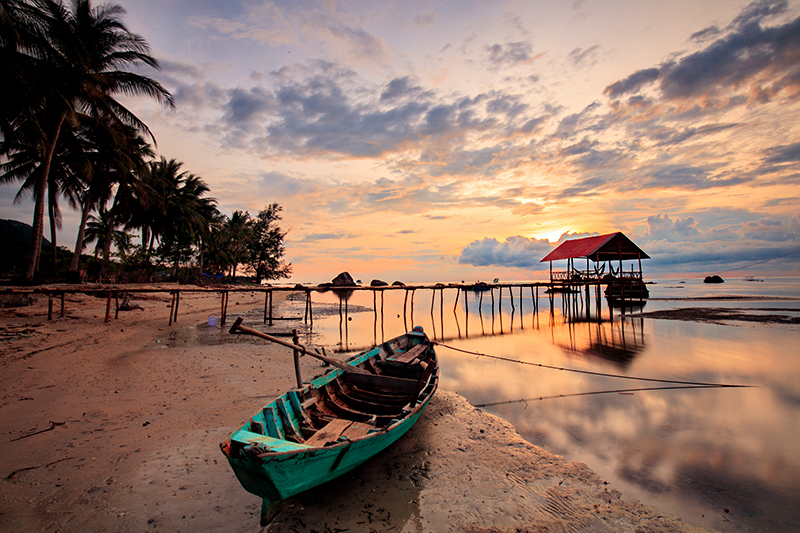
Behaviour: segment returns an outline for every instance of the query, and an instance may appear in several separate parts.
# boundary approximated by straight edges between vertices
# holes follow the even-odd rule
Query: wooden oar
[[[228,332],[232,334],[240,332],[259,337],[292,349],[313,357],[347,372],[366,374],[370,374],[369,372],[360,368],[340,362],[340,361],[310,351],[301,345],[297,345],[278,338],[241,325],[242,318],[238,317]]]

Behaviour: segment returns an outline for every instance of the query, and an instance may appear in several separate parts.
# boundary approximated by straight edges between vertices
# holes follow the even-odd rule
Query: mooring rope
[[[752,385],[726,384],[692,381],[662,379],[630,376],[576,369],[531,362],[499,356],[461,349],[432,340],[432,344],[453,350],[459,352],[480,357],[484,357],[502,361],[543,368],[597,376],[642,381],[684,385],[727,388],[744,387],[752,387]]]
[[[525,403],[527,409],[527,402],[532,401],[582,396],[609,394],[621,394],[645,391],[674,390],[699,389],[704,389],[725,387],[725,385],[695,385],[685,386],[651,387],[607,390],[564,394],[514,400],[510,400],[486,403],[482,404],[474,404],[473,407],[485,407],[517,403]]]

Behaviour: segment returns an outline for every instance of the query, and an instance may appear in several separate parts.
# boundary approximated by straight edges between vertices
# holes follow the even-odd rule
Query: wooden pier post
[[[107,294],[106,312],[105,319],[105,323],[106,323],[110,322],[111,300],[112,296],[110,291]]]
[[[115,305],[115,320],[118,319],[119,315],[119,298],[118,291],[114,291]]]
[[[306,290],[306,295],[308,306],[310,322],[310,326],[313,327],[313,318],[312,295],[312,291],[308,290]]]
[[[53,317],[53,298],[52,293],[48,293],[48,321],[52,321]]]
[[[61,292],[60,296],[61,302],[60,317],[65,317],[65,293]]]
[[[302,380],[300,368],[300,353],[298,349],[294,349],[293,352],[294,364],[296,377],[297,387],[300,388],[302,387]],[[292,340],[294,345],[299,345],[299,338],[296,329],[292,329]]]
[[[269,291],[265,291],[264,293],[265,297],[264,307],[263,318],[263,323],[266,324],[268,315],[268,307],[269,295]]]

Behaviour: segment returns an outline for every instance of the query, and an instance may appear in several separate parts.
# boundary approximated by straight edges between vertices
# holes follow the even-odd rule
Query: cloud
[[[182,109],[187,106],[195,109],[212,108],[219,108],[225,105],[226,97],[226,91],[217,85],[212,83],[197,82],[190,84],[180,84],[173,92],[173,96],[178,107]]]
[[[382,93],[380,97],[380,101],[390,101],[400,98],[415,97],[421,95],[422,91],[421,87],[411,85],[411,79],[408,75],[401,78],[395,78],[388,83],[386,88]]]
[[[461,251],[458,263],[476,266],[493,266],[531,268],[540,268],[539,261],[552,250],[552,244],[546,239],[531,239],[519,235],[506,238],[505,242],[500,242],[493,238],[486,238],[474,241]]]
[[[512,66],[529,63],[535,59],[532,54],[533,50],[532,44],[522,41],[520,42],[514,42],[503,44],[496,43],[487,47],[486,49],[489,55],[488,59],[491,64],[498,68]]]
[[[604,93],[612,98],[617,98],[626,94],[638,92],[642,87],[651,83],[659,79],[661,72],[659,68],[649,68],[639,70],[630,75],[626,78],[616,82],[608,86],[604,89]]]
[[[633,94],[656,81],[661,94],[667,100],[678,100],[722,95],[747,94],[747,101],[766,101],[782,93],[791,98],[796,95],[800,86],[800,63],[796,60],[800,52],[800,18],[778,25],[765,27],[761,24],[765,19],[787,11],[784,2],[755,2],[742,12],[725,31],[718,33],[710,28],[695,34],[694,38],[722,35],[704,49],[666,62],[660,66],[637,71],[629,76],[606,87],[604,93],[611,98],[618,98],[626,94]]]
[[[776,242],[795,242],[800,241],[800,228],[797,223],[797,219],[794,219],[794,224],[790,225],[786,225],[783,220],[772,217],[767,217],[755,221],[749,222],[741,229],[746,238],[763,241]]]
[[[214,38],[230,38],[251,41],[260,45],[293,47],[302,50],[315,50],[324,57],[339,59],[348,64],[362,63],[382,66],[390,61],[390,49],[382,38],[366,30],[360,17],[347,11],[337,11],[334,4],[329,4],[324,7],[310,6],[301,2],[276,3],[264,2],[245,4],[245,12],[228,14],[226,18],[205,16],[191,16],[189,22]]]
[[[601,48],[599,45],[595,45],[587,49],[575,48],[567,55],[574,66],[588,65],[590,66],[596,64],[597,60],[597,54]]]
[[[697,221],[692,217],[673,220],[668,214],[662,215],[655,215],[647,217],[647,222],[649,230],[645,237],[649,240],[664,240],[672,242],[689,240],[694,241],[700,236],[700,231],[697,227]]]
[[[764,154],[765,156],[764,163],[775,165],[779,165],[789,163],[796,163],[800,162],[800,142],[799,142],[788,145],[776,146],[765,150]]]

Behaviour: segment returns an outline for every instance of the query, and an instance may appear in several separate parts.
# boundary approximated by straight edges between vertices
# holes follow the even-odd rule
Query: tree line
[[[96,242],[94,258],[101,262],[99,276],[105,276],[111,266],[112,245],[122,266],[146,274],[155,263],[168,263],[176,273],[179,265],[194,262],[202,273],[235,275],[239,263],[258,280],[288,277],[292,266],[283,262],[285,233],[279,228],[281,206],[271,203],[255,217],[238,210],[229,217],[220,213],[206,183],[199,177],[182,169],[182,162],[155,156],[155,140],[148,126],[118,100],[119,95],[149,97],[168,108],[176,108],[171,94],[156,80],[129,70],[139,66],[160,67],[143,38],[129,31],[123,22],[124,9],[110,3],[94,7],[89,0],[3,0],[0,4],[0,68],[3,74],[0,86],[0,183],[21,182],[16,200],[30,194],[35,203],[25,279],[31,281],[41,277],[42,240],[47,213],[54,254],[50,274],[58,277],[57,231],[61,226],[61,208],[64,203],[82,214],[69,270],[77,272],[84,245]],[[139,230],[142,244],[134,249],[130,232]]]

